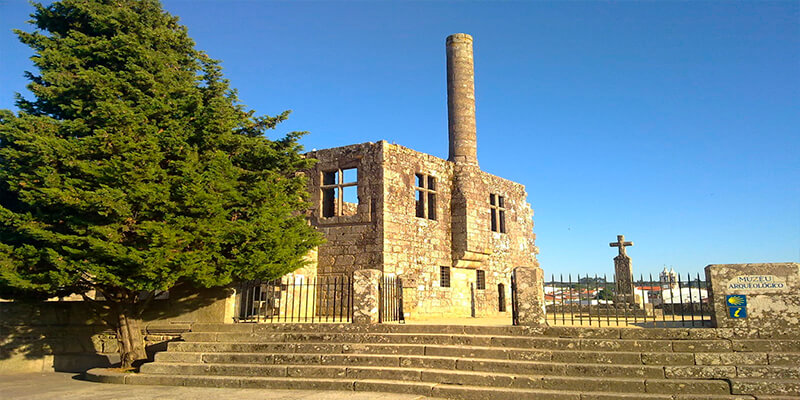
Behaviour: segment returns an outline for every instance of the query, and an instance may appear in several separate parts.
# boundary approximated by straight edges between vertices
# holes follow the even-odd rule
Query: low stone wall
[[[0,302],[0,373],[56,371],[65,372],[82,372],[90,368],[111,366],[119,361],[117,336],[94,311],[89,303],[81,301],[27,303],[21,302]],[[143,326],[148,355],[166,349],[166,342],[175,339],[194,323],[233,323],[233,303],[232,290],[227,288],[197,289],[183,287],[171,291],[168,299],[154,301],[143,317]]]
[[[800,263],[753,263],[749,264],[712,264],[705,268],[707,280],[711,282],[711,301],[713,305],[713,320],[716,327],[723,328],[757,328],[767,330],[783,330],[787,328],[800,330]]]

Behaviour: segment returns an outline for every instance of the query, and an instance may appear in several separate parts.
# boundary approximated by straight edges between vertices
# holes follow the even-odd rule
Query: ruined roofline
[[[312,150],[301,154],[304,156],[307,156],[313,153],[318,153],[316,152],[335,150],[339,149],[352,148],[369,145],[372,146],[376,144],[375,142],[363,142],[361,143],[353,144],[334,147],[319,149]]]
[[[395,143],[391,143],[386,140],[381,140],[377,142],[366,142],[355,144],[322,149],[315,150],[305,153],[304,156],[308,156],[314,153],[326,151],[331,151],[340,149],[355,148],[362,146],[374,146],[381,143],[384,146],[390,145],[405,150],[431,158],[445,162],[455,167],[457,163],[437,156],[415,150],[411,148]],[[521,186],[525,192],[526,197],[528,193],[524,184],[507,179],[480,169],[480,167],[476,166],[481,173],[497,179],[505,181],[518,186]]]
[[[458,163],[452,161],[426,153],[418,151],[408,147],[398,144],[393,143],[389,143],[385,140],[380,141],[386,143],[415,153],[420,154],[446,162],[454,166]],[[524,184],[499,176],[483,170],[480,167],[476,166],[481,173],[492,177],[498,179],[503,180],[510,183],[521,186],[524,188],[526,187]]]

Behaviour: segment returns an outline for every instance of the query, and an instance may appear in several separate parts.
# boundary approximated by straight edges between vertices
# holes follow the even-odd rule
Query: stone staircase
[[[638,329],[634,328],[502,327],[427,325],[280,324],[196,324],[178,341],[169,343],[167,351],[156,354],[155,362],[143,365],[139,374],[126,374],[125,383],[250,388],[310,389],[409,393],[441,398],[464,399],[610,400],[615,399],[750,399],[777,400],[800,399],[800,336],[770,337],[754,330],[712,329]]]

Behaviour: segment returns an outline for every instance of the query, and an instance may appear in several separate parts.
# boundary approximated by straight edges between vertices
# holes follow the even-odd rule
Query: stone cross
[[[616,294],[614,301],[618,304],[627,304],[635,307],[637,303],[635,299],[635,292],[633,279],[632,260],[626,253],[625,246],[633,246],[633,242],[625,241],[624,235],[617,235],[617,242],[609,243],[610,247],[618,247],[619,251],[619,255],[614,258],[615,270]]]
[[[634,243],[630,241],[626,242],[624,236],[625,235],[617,235],[617,242],[613,242],[609,244],[611,248],[612,247],[618,247],[619,249],[619,256],[627,256],[625,248],[627,246],[632,246],[635,244]]]

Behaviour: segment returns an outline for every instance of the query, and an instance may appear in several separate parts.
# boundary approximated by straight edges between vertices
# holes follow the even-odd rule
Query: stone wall
[[[712,321],[718,328],[757,328],[769,331],[798,330],[800,326],[800,263],[753,263],[751,264],[713,264],[705,268],[707,280],[711,282],[710,300],[713,305]],[[738,304],[727,304],[729,295],[743,296],[740,313],[735,315],[728,310],[733,307],[735,312]]]
[[[479,221],[488,235],[488,247],[491,251],[480,269],[486,270],[486,291],[478,291],[479,298],[483,298],[478,304],[478,315],[489,315],[496,314],[498,309],[498,285],[502,283],[506,292],[505,297],[509,314],[510,312],[510,283],[512,270],[517,267],[540,267],[536,257],[538,249],[535,245],[533,214],[531,206],[527,201],[527,194],[523,185],[483,172],[482,177],[484,184],[488,188],[484,195],[484,219]],[[504,196],[506,209],[505,223],[506,227],[506,233],[491,232],[489,228],[490,224],[487,205],[489,192]]]
[[[93,310],[89,303],[82,301],[55,301],[35,303],[0,302],[0,373],[37,372],[57,371],[68,372],[82,372],[89,368],[109,366],[119,361],[116,335]],[[175,339],[194,322],[214,323],[229,323],[233,321],[233,302],[232,291],[226,288],[202,289],[183,287],[171,291],[168,299],[154,301],[143,317],[146,344],[150,354],[166,348],[166,342]]]
[[[335,275],[344,275],[351,276],[354,271],[362,269],[381,269],[382,259],[382,247],[380,227],[382,196],[381,144],[366,143],[311,152],[306,156],[319,160],[314,169],[307,172],[312,208],[310,222],[324,234],[327,242],[319,246],[317,270],[318,276]],[[345,204],[343,212],[338,212],[332,217],[323,217],[321,185],[324,173],[357,167],[357,183],[358,205]],[[354,210],[355,214],[347,215]]]
[[[534,244],[532,212],[524,186],[481,171],[475,167],[465,167],[397,145],[383,143],[384,197],[383,222],[384,272],[395,274],[404,280],[404,310],[413,316],[470,316],[474,291],[476,316],[499,315],[499,284],[503,285],[506,313],[510,313],[510,279],[513,268],[519,266],[539,266],[534,256],[538,251]],[[416,188],[415,176],[419,173],[436,178],[436,220],[416,217]],[[489,193],[505,196],[505,233],[490,231]],[[451,267],[450,287],[442,287],[440,273],[441,266]],[[485,271],[485,289],[478,289],[476,283],[476,269]],[[453,210],[460,203],[465,209],[460,213]],[[458,177],[457,168],[470,170]]]
[[[403,279],[405,311],[411,314],[441,314],[446,310],[452,313],[469,315],[469,304],[459,306],[452,296],[453,287],[440,287],[440,266],[451,266],[451,205],[453,164],[439,158],[411,150],[402,146],[384,143],[383,149],[384,189],[383,232],[384,272],[398,276]],[[436,178],[436,219],[420,218],[416,216],[416,173]]]
[[[397,145],[381,141],[310,152],[308,156],[319,160],[314,169],[308,172],[312,206],[310,222],[324,233],[326,240],[318,249],[317,273],[321,276],[339,275],[350,276],[357,270],[374,269],[403,279],[405,311],[411,316],[470,316],[473,300],[477,316],[497,315],[499,311],[499,284],[503,287],[506,313],[510,313],[510,279],[512,268],[520,266],[538,266],[534,241],[532,211],[523,185],[483,172],[475,165],[461,165]],[[349,168],[357,168],[358,204],[344,204],[337,197],[335,215],[325,216],[322,187],[326,173],[342,171]],[[417,173],[426,178],[435,178],[435,207],[429,210],[426,206],[423,217],[417,217]],[[505,198],[505,232],[492,232],[490,228],[489,193]],[[451,267],[451,287],[441,286],[440,267]],[[485,289],[477,289],[476,269],[485,271]]]

